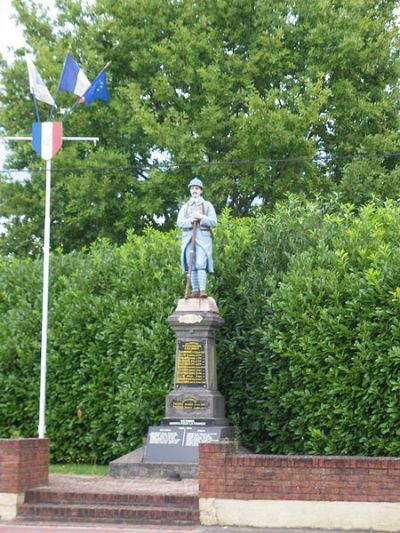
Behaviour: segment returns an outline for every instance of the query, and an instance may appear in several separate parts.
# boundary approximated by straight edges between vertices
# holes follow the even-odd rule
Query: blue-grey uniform
[[[181,207],[178,216],[177,223],[179,227],[183,229],[181,252],[181,262],[183,272],[187,272],[189,268],[189,264],[192,238],[192,218],[195,213],[200,214],[200,219],[197,226],[191,279],[192,288],[195,293],[205,291],[206,285],[206,272],[214,272],[212,250],[212,229],[217,225],[217,219],[215,210],[212,204],[200,196],[196,198],[193,197]],[[195,178],[188,186],[195,185],[202,187],[201,181]]]

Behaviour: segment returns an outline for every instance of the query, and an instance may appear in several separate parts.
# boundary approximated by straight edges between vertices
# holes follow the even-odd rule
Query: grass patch
[[[49,472],[52,473],[70,474],[87,475],[108,475],[109,468],[108,465],[102,465],[80,464],[72,464],[54,464],[49,466]]]

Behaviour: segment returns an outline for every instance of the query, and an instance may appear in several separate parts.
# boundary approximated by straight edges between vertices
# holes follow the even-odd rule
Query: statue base
[[[115,477],[120,477],[129,478],[134,477],[157,478],[168,478],[177,474],[184,478],[198,478],[198,462],[188,463],[160,462],[144,461],[145,447],[143,446],[111,462],[109,466],[109,475]]]
[[[217,390],[216,357],[215,339],[217,330],[224,324],[214,298],[196,299],[180,299],[176,311],[167,319],[176,333],[176,350],[174,388],[166,397],[165,416],[160,425],[149,427],[145,446],[110,463],[110,475],[127,477],[134,476],[152,476],[165,477],[178,473],[183,477],[197,477],[198,467],[198,447],[200,443],[221,441],[226,439],[233,440],[234,430],[225,416],[225,397]]]

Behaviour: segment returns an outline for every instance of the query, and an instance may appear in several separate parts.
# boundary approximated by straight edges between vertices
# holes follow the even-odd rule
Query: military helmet
[[[202,188],[203,190],[203,185],[201,180],[199,178],[195,178],[191,180],[188,186],[189,189],[194,186],[197,186]]]

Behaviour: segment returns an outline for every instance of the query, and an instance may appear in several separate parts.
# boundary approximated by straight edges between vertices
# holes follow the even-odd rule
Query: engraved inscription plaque
[[[180,444],[180,438],[178,438],[178,433],[173,431],[160,428],[159,431],[154,431],[149,434],[149,444]]]
[[[179,341],[178,345],[176,373],[176,386],[207,387],[206,374],[205,341]]]
[[[219,441],[225,436],[227,428],[215,427],[206,427],[202,428],[182,425],[181,426],[170,428],[164,428],[159,426],[151,427],[150,426],[145,449],[145,461],[162,462],[162,461],[177,462],[198,462],[198,447],[200,443],[215,442]]]
[[[196,398],[188,397],[182,399],[177,399],[170,402],[171,407],[175,409],[181,409],[189,411],[196,409],[205,409],[209,406],[209,402],[202,401]]]

